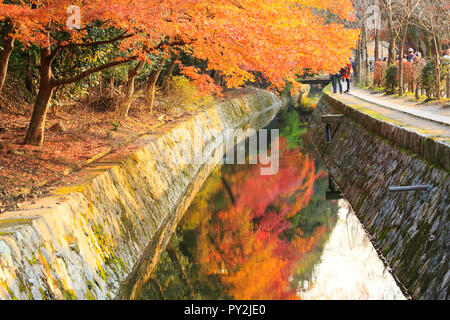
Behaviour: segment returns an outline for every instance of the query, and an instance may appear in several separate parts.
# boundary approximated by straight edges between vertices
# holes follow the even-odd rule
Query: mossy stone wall
[[[258,129],[266,125],[274,117],[281,107],[281,101],[273,94],[260,89],[252,93],[207,107],[188,120],[163,130],[140,138],[126,148],[125,152],[110,155],[95,162],[75,175],[72,183],[53,190],[53,195],[21,206],[19,211],[0,214],[0,299],[114,299],[119,293],[119,288],[123,287],[132,293],[139,289],[140,281],[126,285],[135,274],[140,274],[143,280],[152,271],[148,264],[143,271],[140,262],[146,259],[156,260],[193,197],[223,154],[223,132],[244,127]],[[199,154],[201,149],[212,162],[191,161],[192,154]],[[203,138],[202,144],[195,144],[190,138],[195,134]],[[246,138],[244,130],[238,136],[238,141]]]
[[[345,105],[328,94],[324,93],[313,115],[314,119],[312,126],[314,142],[336,183],[352,206],[358,217],[372,237],[371,241],[390,267],[400,283],[413,299],[449,299],[450,291],[449,247],[450,239],[450,181],[448,172],[449,147],[444,144],[437,143],[415,133],[407,133],[404,128],[400,128]],[[329,113],[344,114],[344,118],[330,123],[334,135],[330,144],[326,142],[325,125],[320,116]],[[425,184],[433,186],[431,191],[389,192],[388,186],[414,185]],[[443,160],[437,154],[447,157]],[[431,145],[428,152],[426,145]]]

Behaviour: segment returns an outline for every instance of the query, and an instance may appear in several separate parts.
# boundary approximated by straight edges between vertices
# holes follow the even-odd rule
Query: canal
[[[278,129],[279,163],[277,172],[272,175],[261,175],[261,164],[221,164],[214,169],[188,209],[140,294],[137,299],[366,299],[405,299],[396,282],[370,242],[369,237],[345,199],[327,200],[325,196],[329,188],[328,172],[312,144],[308,128],[307,117],[301,116],[296,110],[282,111],[265,129]],[[318,102],[318,90],[310,90],[309,102]]]

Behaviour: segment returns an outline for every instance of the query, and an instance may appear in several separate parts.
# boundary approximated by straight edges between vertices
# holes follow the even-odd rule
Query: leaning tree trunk
[[[40,89],[35,103],[32,116],[25,139],[24,143],[27,144],[37,146],[42,146],[43,142],[46,117],[48,111],[49,103],[53,93],[53,87],[47,84],[43,85],[41,81]]]
[[[15,39],[10,36],[5,39],[5,40],[3,48],[0,52],[0,94],[1,94],[3,86],[5,82],[10,56],[12,52],[14,47],[14,43]]]
[[[168,90],[169,90],[170,82],[171,77],[176,65],[177,60],[179,59],[180,55],[179,53],[176,53],[170,65],[169,66],[167,73],[163,81],[161,88],[163,93],[166,94],[167,94]]]
[[[135,79],[137,75],[143,67],[146,61],[142,60],[140,61],[139,61],[136,67],[132,69],[129,70],[128,74],[128,78],[126,90],[126,95],[121,107],[120,112],[121,117],[126,118],[128,117],[128,113],[133,100],[134,93],[135,89]]]
[[[51,52],[49,47],[41,49],[40,78],[39,91],[35,103],[32,116],[24,142],[26,144],[37,146],[42,146],[43,142],[46,116],[48,111],[49,105],[54,89],[54,84],[52,83],[51,60],[50,56]]]
[[[151,72],[147,82],[146,91],[145,107],[150,110],[151,113],[153,110],[154,100],[156,92],[156,84],[159,76],[163,68],[164,63],[162,62],[159,67],[158,67]]]
[[[52,62],[60,50],[64,49],[64,46],[56,46],[53,50],[49,47],[41,47],[40,72],[40,79],[38,96],[37,96],[32,116],[24,142],[26,144],[42,146],[43,142],[45,122],[50,100],[51,100],[53,94],[54,88],[63,85],[74,83],[81,80],[94,73],[102,71],[109,68],[135,60],[138,56],[132,56],[125,59],[113,61],[104,64],[100,66],[90,68],[73,77],[56,79],[53,77],[51,69]],[[124,38],[121,36],[107,41],[88,44],[89,47],[99,43],[112,43]]]

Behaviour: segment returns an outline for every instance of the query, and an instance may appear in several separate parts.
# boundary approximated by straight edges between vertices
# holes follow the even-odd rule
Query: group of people
[[[422,59],[422,55],[420,51],[416,51],[415,53],[413,48],[409,48],[408,50],[408,54],[404,54],[403,56],[403,60],[409,62],[414,62]],[[382,61],[386,62],[388,61],[388,57],[384,57]],[[399,56],[397,56],[396,60],[400,59],[399,58]]]
[[[413,48],[409,48],[408,50],[408,54],[403,57],[406,61],[411,62],[415,62],[417,63],[422,61],[423,59],[420,51],[418,51],[414,52]]]
[[[408,54],[404,56],[404,59],[408,61],[409,62],[417,62],[417,60],[423,60],[422,56],[420,51],[418,51],[414,52],[413,48],[409,48],[408,53]],[[442,58],[445,59],[450,59],[450,48],[447,48],[444,52]]]
[[[341,94],[350,92],[350,84],[352,76],[356,76],[355,73],[354,63],[350,57],[349,62],[336,73],[329,74],[331,79],[333,88],[333,93],[335,94],[339,91]],[[419,65],[423,65],[425,62],[422,56],[420,51],[414,52],[414,48],[408,48],[408,54],[405,54],[403,58],[408,62],[412,62]],[[450,48],[448,48],[442,58],[450,60]],[[341,80],[346,84],[346,89],[347,90],[343,91],[343,86]],[[374,62],[371,62],[370,71],[373,71]],[[382,60],[387,62],[387,56]]]
[[[333,93],[336,94],[337,92],[338,87],[339,87],[339,91],[341,94],[350,92],[350,84],[352,75],[354,72],[354,64],[350,57],[349,62],[336,73],[332,74],[330,74],[330,76],[332,83],[333,89]],[[341,78],[346,84],[346,91],[343,91],[343,87],[342,85]]]

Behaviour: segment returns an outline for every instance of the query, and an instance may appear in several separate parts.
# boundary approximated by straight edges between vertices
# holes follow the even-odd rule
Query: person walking
[[[347,65],[341,69],[341,76],[344,81],[347,84],[345,93],[351,92],[350,91],[350,81],[352,73],[352,66],[351,57],[349,63],[347,63]]]
[[[445,56],[444,54],[443,59],[448,60],[450,61],[450,48],[448,48],[445,52]]]
[[[342,94],[343,92],[341,80],[341,73],[339,72],[335,73],[330,74],[330,76],[332,83],[333,90],[333,94],[336,94],[337,92],[337,87],[339,86],[340,93]]]
[[[408,50],[408,54],[406,58],[408,62],[412,62],[415,59],[416,55],[415,56],[413,48],[409,48]]]
[[[356,79],[356,70],[355,63],[350,57],[350,59],[352,66],[353,74],[353,78]]]

